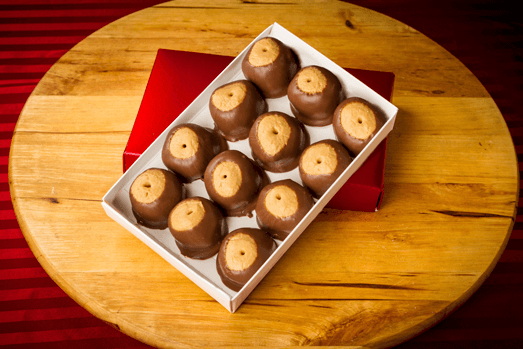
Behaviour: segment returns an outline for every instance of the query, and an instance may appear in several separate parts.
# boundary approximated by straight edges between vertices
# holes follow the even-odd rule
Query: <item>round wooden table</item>
[[[212,2],[200,4],[172,2],[158,5],[117,20],[82,41],[59,60],[42,79],[21,112],[12,143],[9,167],[11,195],[19,223],[34,254],[52,278],[79,304],[128,335],[158,347],[223,346],[237,347],[310,345],[388,347],[401,343],[437,323],[470,297],[491,272],[501,254],[512,230],[519,187],[516,154],[506,125],[494,101],[470,71],[453,56],[419,32],[391,18],[341,1],[317,4]],[[158,48],[235,56],[272,22],[279,23],[343,67],[393,72],[396,77],[392,102],[400,109],[395,128],[388,138],[384,201],[378,213],[324,210],[233,315],[103,212],[101,198],[122,174],[122,154],[135,119]]]

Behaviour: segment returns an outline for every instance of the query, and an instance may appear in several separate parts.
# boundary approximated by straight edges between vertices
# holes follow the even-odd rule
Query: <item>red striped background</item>
[[[24,103],[38,82],[51,65],[75,44],[99,28],[132,12],[162,2],[157,0],[20,0],[0,0],[0,346],[19,348],[142,348],[149,347],[126,336],[94,317],[69,298],[45,273],[28,247],[18,226],[10,199],[7,170],[9,149],[14,128]],[[376,10],[408,24],[433,39],[460,59],[483,83],[499,107],[511,131],[522,169],[523,157],[523,106],[521,93],[523,84],[523,23],[513,1],[462,1],[367,0],[350,2]],[[483,286],[461,308],[435,327],[399,347],[403,349],[422,348],[523,348],[523,212],[519,209],[515,226],[507,247],[494,271]]]

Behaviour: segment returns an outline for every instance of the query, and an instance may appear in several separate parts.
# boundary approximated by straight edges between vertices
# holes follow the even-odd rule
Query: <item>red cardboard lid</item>
[[[224,69],[233,59],[233,57],[213,55],[181,51],[159,49],[131,134],[124,153],[124,173],[147,148],[187,107]]]
[[[147,148],[193,101],[232,61],[234,57],[182,51],[159,49],[132,131],[123,156],[124,173]],[[376,149],[365,162],[336,194],[326,207],[365,211],[374,211],[380,205],[383,188],[384,165],[386,152],[386,139]],[[394,80],[394,73],[345,68],[350,73],[387,100],[391,100]]]

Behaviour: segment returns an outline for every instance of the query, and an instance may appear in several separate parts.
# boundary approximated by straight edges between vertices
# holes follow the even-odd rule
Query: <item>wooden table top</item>
[[[453,56],[419,32],[391,18],[357,6],[340,2],[311,5],[293,4],[240,4],[224,1],[193,9],[190,2],[171,2],[149,8],[116,21],[88,37],[63,56],[43,78],[27,102],[21,114],[12,141],[9,168],[11,194],[18,221],[33,252],[48,274],[77,302],[98,317],[150,345],[165,347],[215,346],[265,346],[310,345],[386,347],[401,343],[438,322],[469,298],[491,272],[506,245],[513,225],[519,188],[517,161],[510,135],[497,106],[473,74]],[[101,204],[102,197],[121,175],[122,155],[141,101],[157,50],[161,48],[235,56],[271,23],[276,21],[343,67],[395,72],[396,78],[392,102],[400,109],[394,131],[389,135],[385,179],[385,195],[380,211],[374,213],[324,210],[233,315],[104,213]]]

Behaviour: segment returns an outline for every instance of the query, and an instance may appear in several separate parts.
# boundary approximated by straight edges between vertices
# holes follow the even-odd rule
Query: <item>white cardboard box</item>
[[[108,215],[152,249],[231,312],[235,312],[246,298],[319,213],[343,184],[361,165],[393,128],[398,109],[393,105],[326,57],[275,22],[265,30],[230,63],[226,68],[148,148],[103,197],[102,205]],[[265,36],[275,37],[295,51],[302,67],[315,64],[327,68],[338,77],[347,96],[358,96],[379,107],[385,114],[387,122],[375,137],[355,159],[325,194],[317,202],[284,242],[276,241],[279,247],[244,287],[238,292],[233,291],[223,284],[216,270],[216,255],[206,260],[195,260],[182,256],[169,230],[154,230],[138,225],[132,213],[129,197],[129,188],[136,177],[145,170],[152,167],[166,168],[161,159],[161,149],[169,130],[177,124],[190,122],[214,129],[214,124],[208,108],[208,102],[213,91],[220,86],[234,80],[245,79],[241,69],[241,62],[253,43]],[[332,125],[321,127],[306,127],[310,134],[311,144],[323,139],[336,139]],[[226,217],[230,231],[244,227],[257,227],[255,211],[252,217]],[[268,99],[269,111],[280,111],[292,116],[287,96],[276,99]],[[185,186],[188,196],[200,196],[209,198],[202,180],[198,180]],[[289,178],[302,185],[297,169],[284,173],[267,172],[271,182]],[[248,139],[237,142],[228,142],[229,148],[239,150],[252,159]]]

